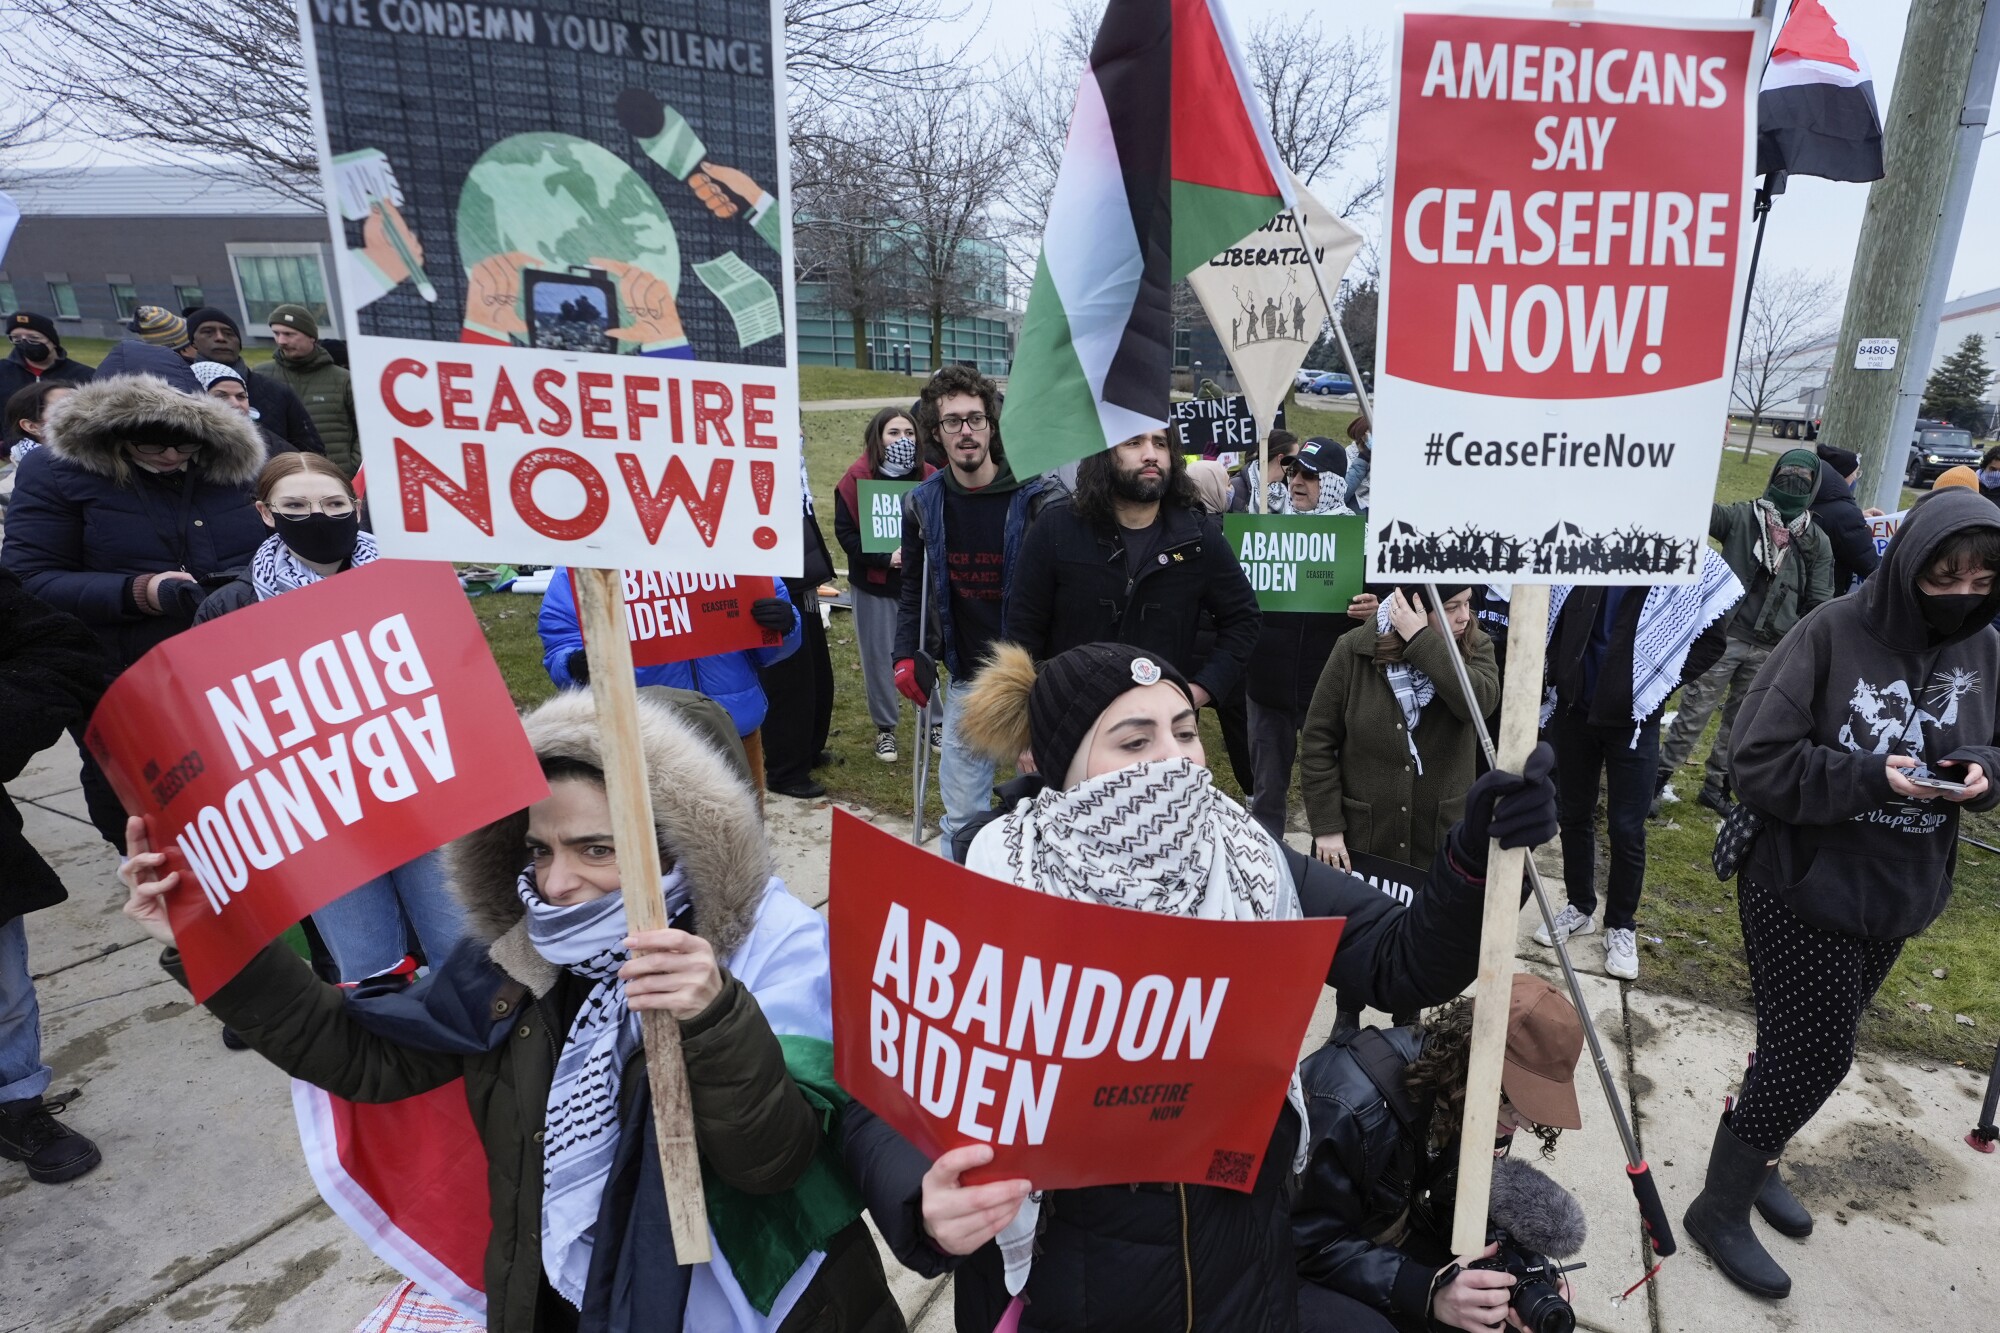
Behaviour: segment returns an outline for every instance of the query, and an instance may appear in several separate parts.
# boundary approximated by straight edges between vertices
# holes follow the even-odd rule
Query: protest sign
[[[859,519],[861,534],[861,546],[864,553],[885,554],[900,550],[902,542],[903,499],[918,482],[864,480],[858,483],[858,498],[863,512]]]
[[[1389,898],[1407,907],[1428,886],[1428,872],[1402,862],[1358,852],[1350,852],[1351,873],[1365,881]]]
[[[1362,589],[1365,571],[1365,519],[1358,516],[1224,514],[1224,533],[1256,595],[1260,611],[1297,612],[1344,612],[1348,604]]]
[[[1878,557],[1886,554],[1887,548],[1908,512],[1907,510],[1892,514],[1868,516],[1867,521],[1870,532]]]
[[[307,82],[344,307],[335,312],[315,290],[323,331],[347,331],[358,427],[374,488],[373,529],[386,554],[434,559],[795,575],[801,566],[799,427],[780,30],[771,0],[716,0],[668,14],[645,0],[603,0],[582,16],[565,0],[512,0],[503,6],[340,3],[300,3]],[[252,300],[251,323],[263,323],[268,308]]]
[[[129,813],[145,817],[150,841],[182,879],[168,897],[169,913],[195,998],[203,1000],[286,927],[375,876],[545,796],[548,789],[475,617],[449,566],[381,560],[237,611],[168,639],[119,676],[90,719],[85,739]]]
[[[1241,393],[1215,398],[1197,398],[1174,402],[1170,408],[1170,420],[1181,428],[1183,451],[1192,457],[1215,459],[1256,451],[1260,437],[1257,416],[1253,414],[1248,399]],[[1271,425],[1275,428],[1284,427],[1284,412],[1281,404]]]
[[[830,906],[836,1075],[841,1085],[931,1157],[971,1141],[991,1144],[995,1160],[967,1179],[1026,1177],[1045,1190],[1145,1181],[1180,1181],[1249,1190],[1254,1182],[1344,922],[1338,919],[1250,923],[1195,920],[1070,901],[1006,885],[941,860],[842,811],[835,811]]]
[[[785,636],[757,625],[749,609],[757,599],[777,596],[773,580],[769,578],[627,570],[621,572],[624,616],[634,667],[656,666],[737,650],[779,646]]]
[[[1754,20],[1650,19],[1586,10],[1507,10],[1421,3],[1397,18],[1387,248],[1382,280],[1370,543],[1372,576],[1587,583],[1687,582],[1696,579],[1720,455],[1744,266],[1761,23]]]

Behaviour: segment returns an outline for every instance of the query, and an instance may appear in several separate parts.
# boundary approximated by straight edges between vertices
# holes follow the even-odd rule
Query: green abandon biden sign
[[[1231,514],[1223,516],[1227,539],[1252,587],[1262,612],[1344,612],[1351,599],[1363,589],[1365,520],[1358,516],[1257,515]]]
[[[864,480],[859,483],[858,491],[861,513],[858,517],[863,552],[870,554],[887,554],[900,549],[902,540],[902,510],[904,498],[917,482]]]

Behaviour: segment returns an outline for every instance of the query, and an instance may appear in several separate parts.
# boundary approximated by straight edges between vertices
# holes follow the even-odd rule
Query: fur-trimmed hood
[[[101,378],[79,388],[49,417],[47,446],[52,455],[122,485],[132,471],[123,445],[177,438],[200,441],[204,449],[190,467],[206,481],[228,486],[243,486],[255,479],[266,461],[266,449],[254,423],[216,400],[190,395],[148,375]]]
[[[689,886],[697,931],[721,956],[729,954],[751,929],[772,872],[771,856],[754,794],[700,730],[667,705],[640,694],[638,711],[662,866],[681,866]],[[534,951],[527,938],[525,909],[515,889],[525,863],[527,813],[522,810],[459,838],[446,849],[450,887],[466,909],[470,934],[487,941],[493,962],[539,995],[554,984],[557,969]],[[603,760],[594,703],[588,691],[568,690],[529,712],[521,720],[536,754],[545,759],[563,758],[601,767]]]

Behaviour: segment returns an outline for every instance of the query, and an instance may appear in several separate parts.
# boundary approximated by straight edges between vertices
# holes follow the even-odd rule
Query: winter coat
[[[544,1124],[556,1060],[567,1033],[556,996],[575,981],[533,949],[516,883],[525,863],[525,810],[471,833],[448,847],[449,881],[467,911],[469,937],[433,975],[394,996],[352,995],[322,982],[279,942],[265,949],[206,1002],[212,1011],[285,1072],[350,1101],[379,1103],[414,1096],[463,1077],[467,1104],[486,1153],[492,1229],[483,1270],[489,1328],[496,1333],[543,1333],[537,1303],[548,1300],[541,1251]],[[775,880],[754,796],[698,731],[642,696],[639,718],[663,863],[682,869],[692,894],[690,912],[675,923],[708,939],[720,959],[767,955],[779,944],[779,986],[814,990],[828,1006],[829,964],[824,923]],[[723,993],[701,1015],[679,1023],[698,1143],[704,1165],[729,1186],[748,1194],[778,1194],[797,1183],[821,1148],[821,1121],[787,1073],[782,1051],[753,993],[725,967]],[[593,1333],[675,1330],[687,1274],[671,1263],[663,1187],[659,1184],[643,1054],[636,1051],[622,1072],[621,1143],[596,1227],[644,1250],[635,1256],[607,1243],[593,1258],[580,1327]],[[836,1238],[781,1329],[903,1329],[865,1225],[857,1220]],[[538,756],[603,764],[594,706],[586,694],[560,695],[522,719]]]
[[[933,470],[919,460],[907,477],[890,479],[870,470],[865,452],[849,468],[836,485],[834,500],[836,540],[847,556],[849,588],[856,594],[900,599],[902,582],[901,571],[891,565],[891,553],[870,553],[863,550],[860,515],[859,484],[863,481],[926,480]]]
[[[1006,635],[1042,662],[1074,647],[1095,642],[1119,642],[1156,653],[1181,670],[1215,700],[1228,696],[1258,643],[1259,615],[1255,597],[1216,516],[1177,505],[1162,505],[1164,528],[1155,560],[1128,579],[1122,529],[1086,521],[1068,498],[1052,503],[1024,540],[1006,601]],[[1199,667],[1196,639],[1204,609],[1213,616],[1217,647]]]
[[[1796,539],[1775,576],[1767,572],[1755,549],[1762,520],[1755,501],[1741,501],[1731,505],[1713,504],[1709,535],[1721,544],[1723,557],[1744,587],[1745,594],[1728,620],[1727,636],[1767,647],[1781,640],[1805,613],[1836,595],[1833,549],[1818,521],[1806,524],[1804,536]]]
[[[801,643],[802,625],[796,610],[783,642],[776,647],[740,650],[661,665],[636,668],[635,675],[639,686],[659,685],[695,691],[715,700],[728,711],[742,737],[760,728],[769,707],[757,671],[791,655]],[[536,626],[543,644],[545,668],[558,688],[567,689],[585,684],[570,673],[569,657],[585,646],[568,570],[559,566],[553,571]],[[775,595],[790,602],[784,579],[774,580]]]
[[[1428,865],[1463,812],[1465,794],[1477,774],[1478,731],[1444,643],[1435,629],[1427,628],[1405,647],[1405,661],[1431,678],[1436,694],[1421,712],[1415,736],[1424,771],[1416,773],[1401,710],[1383,668],[1373,660],[1378,633],[1371,624],[1342,636],[1319,679],[1300,738],[1300,782],[1309,826],[1314,835],[1342,833],[1350,851],[1382,857],[1419,867]],[[1473,624],[1460,645],[1482,717],[1491,712],[1500,698],[1500,677],[1491,641]]]
[[[1946,537],[1969,528],[2000,529],[2000,511],[1973,492],[1952,489],[1926,496],[1901,523],[1878,571],[1856,594],[1818,607],[1772,651],[1742,704],[1731,742],[1730,769],[1738,796],[1770,821],[1753,844],[1744,872],[1775,892],[1806,922],[1822,929],[1875,939],[1902,939],[1923,929],[1941,914],[1950,898],[1961,809],[1988,810],[2000,805],[2000,637],[1989,625],[2000,606],[2000,584],[1952,636],[1934,643],[1917,601],[1917,581]],[[1985,795],[1972,802],[1906,800],[1889,790],[1885,757],[1911,755],[1938,776],[1941,759],[1981,764],[1991,785]]]
[[[246,388],[259,425],[269,434],[278,438],[291,450],[325,455],[327,451],[303,402],[287,385],[269,374],[256,372],[240,361],[235,368],[243,374]]]
[[[1257,643],[1244,672],[1248,698],[1261,706],[1301,717],[1307,710],[1336,643],[1355,625],[1352,619],[1341,613],[1284,612],[1262,612]]]
[[[180,352],[129,337],[113,347],[96,370],[93,379],[107,379],[120,376],[148,375],[164,381],[179,391],[196,396],[204,395],[203,388]]]
[[[1816,523],[1828,540],[1833,558],[1832,587],[1834,596],[1844,595],[1859,580],[1874,572],[1880,561],[1872,533],[1850,486],[1827,461],[1821,459],[1819,490],[1810,507]]]
[[[85,722],[102,691],[108,663],[98,639],[79,620],[53,609],[26,592],[14,575],[0,570],[0,782],[12,782],[39,753],[61,740],[65,730]],[[0,927],[16,917],[63,902],[67,894],[59,877],[23,834],[23,819],[4,790],[0,790]]]
[[[192,622],[193,611],[170,600],[166,614],[148,615],[137,606],[132,586],[140,575],[181,569],[213,588],[245,565],[268,532],[255,511],[251,484],[265,462],[265,446],[252,422],[216,401],[180,392],[146,376],[100,378],[76,392],[49,422],[47,445],[29,453],[19,465],[0,560],[32,593],[95,629],[119,671]],[[206,446],[181,472],[163,476],[136,466],[123,451],[126,441],[145,442],[149,430],[163,425],[201,437]]]
[[[325,454],[351,478],[362,462],[350,372],[336,363],[323,347],[316,345],[308,355],[295,361],[279,353],[259,375],[291,391],[301,402]]]
[[[924,645],[929,627],[920,630],[918,620],[927,578],[929,621],[940,629],[942,662],[954,680],[968,679],[979,663],[959,661],[950,592],[945,523],[946,471],[940,468],[908,494],[904,514],[903,539],[903,574],[892,657],[897,662],[914,656]],[[1003,529],[1002,566],[1002,637],[1012,637],[1006,618],[1023,541],[1032,522],[1039,516],[1048,500],[1061,493],[1061,484],[1046,476],[1023,481],[1012,491]]]
[[[71,359],[62,354],[37,376],[18,348],[0,362],[0,404],[4,404],[15,392],[42,381],[80,386],[91,381],[95,373],[95,367]]]
[[[1635,728],[1633,678],[1637,627],[1648,589],[1644,586],[1628,587],[1616,614],[1595,689],[1585,707],[1579,707],[1583,660],[1597,619],[1605,601],[1606,588],[1602,585],[1576,586],[1565,599],[1547,642],[1544,677],[1555,693],[1557,708],[1579,710],[1589,725],[1625,734],[1625,748],[1635,748],[1641,727],[1655,723],[1666,707],[1664,701]],[[1722,615],[1695,637],[1683,662],[1678,684],[1698,679],[1720,659],[1726,647],[1725,631],[1730,617]]]
[[[1020,1327],[1024,1333],[1154,1333],[1166,1329],[1263,1333],[1297,1328],[1296,1277],[1289,1218],[1296,1182],[1291,1167],[1301,1125],[1289,1103],[1279,1114],[1253,1191],[1152,1183],[1046,1192]],[[1346,916],[1346,928],[1326,981],[1379,1009],[1415,1009],[1447,1000],[1475,978],[1484,886],[1442,852],[1433,863],[1430,890],[1407,908],[1358,879],[1285,847],[1285,861],[1306,916]],[[873,1114],[853,1107],[843,1121],[847,1162],[869,1203],[870,1215],[903,1265],[928,1278],[953,1271],[956,1326],[960,1333],[989,1333],[1008,1303],[998,1245],[990,1243],[962,1260],[931,1246],[921,1225],[922,1178],[929,1164],[925,1156]],[[1009,795],[1029,795],[1033,784],[1009,788]]]

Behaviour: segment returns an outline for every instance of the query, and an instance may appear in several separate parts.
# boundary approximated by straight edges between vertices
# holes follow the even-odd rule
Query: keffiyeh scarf
[[[250,575],[256,595],[259,601],[321,581],[325,576],[304,565],[275,532],[260,544],[251,560]],[[364,531],[358,534],[355,548],[350,558],[350,567],[358,567],[378,559],[379,550],[372,535]]]
[[[1802,512],[1798,518],[1788,524],[1771,501],[1761,498],[1753,501],[1753,511],[1759,523],[1755,543],[1756,555],[1766,572],[1774,576],[1778,573],[1794,543],[1804,539],[1813,520],[1810,508]]]
[[[1275,511],[1281,514],[1292,515],[1303,514],[1317,516],[1347,514],[1345,480],[1330,473],[1321,473],[1320,478],[1320,491],[1318,500],[1314,508],[1304,511],[1298,510],[1292,502],[1289,487],[1282,487],[1282,499]]]
[[[621,944],[629,933],[622,896],[615,894],[565,907],[549,904],[539,896],[531,869],[523,871],[516,890],[527,909],[530,943],[543,958],[594,982],[561,1049],[549,1095],[545,1123],[542,1219],[542,1262],[551,1285],[571,1304],[581,1308],[603,1190],[615,1160],[620,1136],[618,1105],[624,1065],[643,1046],[639,1018],[628,1009],[625,986],[617,971],[629,956]],[[678,867],[661,881],[670,919],[688,899],[684,879]]]
[[[1401,711],[1405,725],[1406,741],[1418,776],[1423,773],[1422,761],[1414,735],[1423,709],[1435,698],[1436,686],[1426,673],[1406,662],[1391,662],[1383,664],[1386,678]],[[1378,635],[1390,632],[1391,624],[1388,604],[1384,602],[1378,605],[1376,624]]]

